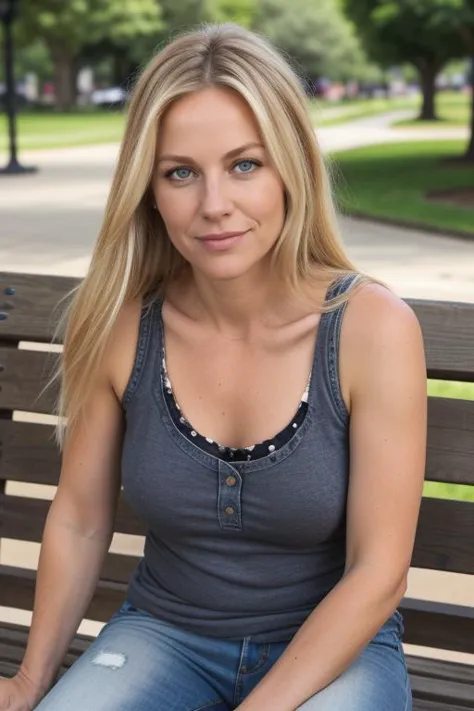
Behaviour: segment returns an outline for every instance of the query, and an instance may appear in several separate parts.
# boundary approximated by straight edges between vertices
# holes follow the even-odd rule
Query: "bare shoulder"
[[[413,310],[404,300],[382,285],[375,283],[368,283],[356,288],[349,298],[344,319],[344,339],[354,348],[361,347],[366,348],[372,343],[376,343],[388,338],[392,343],[399,338],[419,338],[421,331],[418,320]]]
[[[142,304],[141,297],[124,303],[112,328],[104,356],[104,369],[109,379],[117,398],[121,401],[127,384],[134,365],[139,333]]]
[[[349,401],[357,386],[363,387],[369,381],[373,382],[382,371],[409,370],[414,368],[421,376],[425,368],[423,338],[420,325],[415,313],[405,301],[388,289],[376,283],[368,283],[356,288],[348,300],[341,333],[340,363],[345,400]]]
[[[404,300],[388,288],[376,283],[369,283],[355,288],[353,293],[349,297],[346,314],[344,318],[346,325],[346,332],[357,334],[369,333],[374,329],[393,327],[402,328],[419,328],[418,320],[414,311]]]

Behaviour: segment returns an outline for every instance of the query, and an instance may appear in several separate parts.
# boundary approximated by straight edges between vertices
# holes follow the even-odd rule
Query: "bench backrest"
[[[53,425],[27,420],[29,415],[13,418],[14,411],[47,415],[52,412],[54,389],[38,400],[38,395],[49,379],[54,362],[50,353],[31,349],[33,343],[50,343],[60,312],[56,305],[79,281],[70,278],[0,272],[0,538],[40,543],[49,500],[9,493],[8,481],[56,486],[60,470],[60,459],[53,437]],[[457,501],[423,497],[413,560],[414,567],[474,575],[474,501]],[[407,300],[414,309],[422,325],[428,366],[428,377],[440,380],[474,382],[474,304]],[[459,484],[474,485],[474,401],[434,397],[430,397],[426,480]],[[405,599],[403,606],[407,642],[444,649],[474,653],[474,605],[469,607]],[[138,560],[137,556],[108,553],[99,584],[87,615],[91,619],[105,621],[122,601],[127,581]],[[0,606],[32,610],[36,571],[22,567],[21,562],[17,565],[0,565]],[[121,499],[116,522],[116,532],[141,536],[145,533],[143,526]]]

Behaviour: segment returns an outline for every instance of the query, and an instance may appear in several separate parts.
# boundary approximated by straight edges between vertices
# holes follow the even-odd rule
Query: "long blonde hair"
[[[273,252],[274,267],[293,289],[302,291],[312,279],[315,270],[341,275],[356,271],[340,244],[328,176],[307,109],[306,97],[301,82],[287,62],[265,38],[233,23],[217,25],[204,25],[195,31],[179,35],[154,57],[144,69],[135,85],[129,106],[125,130],[100,232],[95,246],[87,275],[72,293],[54,338],[64,342],[63,352],[53,380],[60,379],[60,391],[56,408],[59,419],[55,437],[61,449],[69,436],[80,415],[100,364],[111,331],[124,303],[150,293],[163,294],[167,285],[183,267],[184,260],[169,240],[159,212],[152,209],[150,189],[160,125],[165,110],[180,97],[210,86],[229,86],[244,98],[256,117],[264,142],[285,187],[287,210],[284,225]],[[332,309],[339,301],[328,305]]]

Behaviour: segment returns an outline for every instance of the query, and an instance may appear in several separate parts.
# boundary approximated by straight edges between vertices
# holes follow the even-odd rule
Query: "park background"
[[[386,281],[400,296],[474,302],[474,0],[176,0],[20,0],[14,28],[17,125],[20,162],[37,167],[37,173],[0,177],[0,270],[82,276],[86,271],[100,223],[124,125],[128,98],[138,72],[171,36],[205,22],[234,22],[264,34],[285,53],[304,82],[315,129],[330,168],[339,209],[343,239],[352,258],[363,269]],[[474,603],[474,585],[468,576],[412,570],[409,595],[464,604]],[[426,483],[425,496],[474,500],[474,487]],[[429,394],[474,399],[473,385],[428,381]],[[16,543],[2,546],[1,562],[23,559],[36,566],[38,546]],[[8,163],[9,145],[6,118],[0,124],[0,163]],[[137,553],[142,542],[118,535],[113,545]],[[52,498],[53,487],[37,487],[38,497]],[[5,105],[4,75],[0,72],[0,107]],[[473,663],[472,655],[452,655]],[[23,486],[10,484],[20,496]],[[8,616],[8,610],[0,608],[0,617]]]

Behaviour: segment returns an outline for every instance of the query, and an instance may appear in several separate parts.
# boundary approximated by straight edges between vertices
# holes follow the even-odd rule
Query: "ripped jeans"
[[[245,699],[284,651],[288,643],[255,643],[248,637],[239,641],[211,638],[191,633],[164,622],[145,612],[137,610],[126,601],[119,611],[114,615],[88,649],[55,685],[35,709],[39,711],[233,711]],[[347,670],[330,684],[299,707],[300,711],[412,711],[410,685],[401,640],[403,625],[400,613],[395,612]]]

